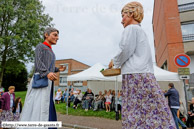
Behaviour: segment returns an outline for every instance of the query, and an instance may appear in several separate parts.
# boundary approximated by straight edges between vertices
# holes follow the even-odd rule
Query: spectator
[[[122,91],[118,91],[118,97],[117,95],[118,99],[117,101],[119,114],[121,114],[122,101]]]
[[[105,103],[106,107],[106,112],[110,112],[110,106],[112,98],[112,96],[110,91],[110,89],[105,97],[106,101]]]
[[[62,95],[61,101],[64,102],[64,99],[66,102],[67,93],[68,95],[67,89],[68,88],[66,88]]]
[[[177,129],[179,129],[178,123],[180,123],[180,125],[184,128],[182,129],[186,129],[186,125],[181,121],[177,119],[179,119],[177,116],[177,112],[180,107],[179,94],[177,90],[175,88],[173,83],[169,83],[169,91],[168,89],[167,93],[163,94],[166,96],[164,97],[168,97],[168,103],[174,119]]]
[[[89,90],[91,89],[87,88],[86,92],[89,93]]]
[[[94,111],[96,111],[97,110],[100,105],[102,109],[102,105],[104,97],[102,94],[102,91],[99,91],[99,94],[96,98],[94,102]]]
[[[1,116],[1,121],[13,121],[14,119],[13,112],[13,108],[15,100],[15,95],[14,90],[15,92],[15,88],[14,86],[10,86],[8,89],[9,91],[4,93],[2,97],[1,98],[1,110],[0,108]]]
[[[73,83],[72,81],[69,86],[69,92],[71,92],[72,91]],[[73,90],[74,92],[74,89]]]
[[[107,90],[104,90],[104,92],[103,96],[105,97],[107,94]]]
[[[68,100],[68,106],[69,108],[72,101],[73,103],[75,98],[73,92],[71,92]]]
[[[70,94],[74,92],[74,88],[71,88],[70,87],[68,96],[70,96]],[[67,101],[67,98],[64,100]],[[73,83],[70,84],[72,84],[71,87],[72,87]],[[70,97],[68,97],[68,98],[69,98]],[[69,102],[69,99],[68,100]]]
[[[61,89],[59,88],[56,93],[55,98],[55,99],[57,103],[58,105],[61,99],[62,95]]]
[[[1,96],[2,96],[4,92],[4,88],[0,88],[0,92]]]
[[[178,111],[177,112],[177,117],[185,123],[186,123],[187,113],[185,111],[186,109],[182,101],[180,101],[180,107]]]
[[[75,99],[73,107],[75,109],[77,109],[77,104],[82,102],[82,98],[83,96],[81,92],[81,91],[80,89],[76,98],[75,96]]]
[[[112,96],[111,105],[111,109],[114,110],[115,108],[115,90],[112,90],[111,94]]]
[[[22,112],[22,108],[21,97],[18,97],[15,102],[14,109],[13,110],[14,116],[14,120],[17,121],[18,121],[20,117],[20,113]]]
[[[74,90],[74,88],[71,88],[70,92],[73,92]]]
[[[73,91],[73,93],[75,98],[76,98],[79,92],[79,89],[77,87],[75,91]]]
[[[190,105],[190,110],[188,112],[188,118],[186,123],[187,127],[192,129],[194,126],[194,121],[193,123],[194,117],[194,98],[192,98],[192,101]]]
[[[94,94],[93,94],[91,89],[90,88],[88,93],[87,91],[84,95],[84,100],[85,98],[83,106],[86,112],[87,110],[88,112],[89,106],[90,104],[91,106],[92,101],[94,98]]]
[[[115,96],[115,90],[112,90],[111,95],[114,96]]]
[[[109,89],[110,94],[112,94],[112,89]]]

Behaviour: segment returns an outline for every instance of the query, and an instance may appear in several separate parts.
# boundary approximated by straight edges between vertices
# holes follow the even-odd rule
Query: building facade
[[[189,66],[191,74],[192,73],[194,73],[194,61],[194,0],[155,0],[154,5],[153,21],[151,22],[153,23],[154,41],[156,56],[156,62],[158,66],[162,68],[173,72],[177,72],[178,68],[175,64],[174,61],[175,56],[178,54],[184,53],[190,56],[191,60],[191,64]]]
[[[75,89],[76,87],[80,89],[85,89],[87,88],[82,88],[87,86],[87,81],[83,81],[71,82],[67,82],[67,76],[78,73],[85,70],[89,68],[90,66],[73,59],[64,59],[62,60],[56,60],[55,65],[55,67],[60,67],[62,65],[66,66],[66,70],[62,72],[58,72],[57,75],[58,79],[55,82],[55,86],[57,86],[62,89],[66,88],[66,87],[71,85],[72,83]]]

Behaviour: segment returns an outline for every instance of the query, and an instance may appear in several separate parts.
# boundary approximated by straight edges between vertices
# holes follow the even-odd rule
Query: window
[[[186,23],[188,24],[184,23],[181,25],[182,33],[183,41],[189,41],[194,40],[194,22],[190,23]]]
[[[73,85],[76,86],[83,86],[83,81],[74,81]]]
[[[179,5],[179,6],[178,9],[179,7],[179,12],[190,11],[190,10],[194,10],[194,3],[186,3],[188,4]]]
[[[165,70],[168,70],[167,61],[165,61],[165,62],[162,66],[161,68]]]
[[[60,81],[60,86],[66,86],[67,84],[67,77],[60,77],[59,83]]]

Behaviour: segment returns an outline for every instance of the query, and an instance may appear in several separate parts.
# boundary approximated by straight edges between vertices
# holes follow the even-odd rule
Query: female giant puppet
[[[20,120],[23,121],[57,121],[57,117],[55,108],[54,103],[54,96],[53,98],[54,92],[54,82],[57,78],[55,72],[62,71],[66,70],[64,66],[59,69],[55,67],[55,55],[53,51],[52,50],[52,45],[56,45],[58,38],[59,32],[57,29],[49,27],[45,31],[44,36],[45,40],[44,42],[37,45],[35,51],[35,73],[39,73],[41,78],[47,76],[48,78],[48,86],[43,88],[32,88],[32,86],[33,78],[28,88],[27,95],[26,95],[24,107],[22,112]]]
[[[116,68],[121,67],[122,77],[122,127],[124,129],[175,129],[176,127],[171,113],[162,91],[159,86],[154,76],[153,66],[151,52],[147,37],[145,33],[141,27],[140,24],[143,18],[143,8],[141,4],[137,2],[131,2],[124,6],[121,13],[122,15],[122,23],[124,27],[124,31],[123,32],[121,41],[119,45],[119,51],[110,63],[109,66],[110,68],[114,65]]]

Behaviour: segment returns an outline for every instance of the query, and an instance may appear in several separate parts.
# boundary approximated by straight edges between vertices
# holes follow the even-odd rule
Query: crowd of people
[[[22,106],[21,97],[17,97],[15,100],[15,95],[14,90],[15,92],[15,88],[14,86],[10,86],[8,89],[8,92],[1,92],[0,97],[0,122],[3,121],[18,121],[20,117],[20,113],[22,112]]]
[[[89,109],[93,109],[93,111],[95,111],[104,109],[107,111],[105,112],[110,112],[111,110],[115,110],[116,103],[115,98],[115,90],[113,90],[109,89],[108,91],[106,90],[105,89],[103,94],[102,91],[99,91],[99,94],[95,95],[94,94],[91,89],[87,89],[87,91],[83,94],[81,90],[79,89],[74,90],[74,88],[72,88],[68,91],[66,88],[62,94],[62,92],[60,88],[59,88],[56,93],[55,98],[56,104],[58,104],[61,102],[67,102],[69,107],[70,107],[71,103],[73,104],[72,108],[77,109],[77,108],[80,104],[81,108],[85,109],[85,111],[88,111]],[[118,111],[121,112],[122,98],[121,93],[122,95],[122,91],[117,91],[118,93],[117,103],[118,107]]]
[[[68,106],[73,105],[72,108],[77,109],[78,107],[79,106],[86,111],[90,110],[89,109],[94,111],[101,110],[106,110],[106,112],[115,111],[115,107],[117,103],[117,108],[120,114],[121,114],[122,104],[122,91],[117,91],[117,102],[116,104],[115,97],[115,90],[108,89],[110,90],[106,91],[108,90],[104,90],[104,94],[101,90],[97,95],[94,95],[91,89],[87,89],[87,91],[83,94],[81,90],[79,89],[74,90],[74,88],[72,88],[68,91],[66,88],[62,94],[60,87],[57,91],[55,96],[56,104],[59,104],[60,102],[65,103],[63,102],[68,102]],[[165,97],[168,97],[168,101],[169,107],[172,113],[173,117],[175,121],[176,126],[178,129],[178,124],[180,124],[183,129],[189,127],[194,127],[194,122],[193,124],[194,116],[194,98],[192,98],[192,103],[191,101],[190,109],[188,112],[188,117],[187,121],[181,121],[179,116],[177,115],[180,114],[184,118],[183,114],[179,111],[180,106],[183,104],[179,99],[179,94],[177,90],[175,88],[173,83],[169,83],[169,90],[167,91],[163,91]],[[183,123],[185,122],[186,124]]]
[[[67,89],[62,93],[61,89],[58,89],[55,96],[56,103],[65,102],[70,106],[76,110],[80,106],[86,111],[91,110],[95,111],[103,109],[107,112],[114,111],[116,105],[118,105],[118,110],[122,115],[122,128],[125,129],[147,128],[174,129],[179,129],[179,123],[183,129],[193,127],[194,109],[194,99],[193,97],[189,112],[187,113],[188,117],[186,125],[177,117],[177,112],[180,107],[179,94],[175,88],[173,83],[169,83],[169,90],[163,93],[155,77],[152,59],[152,55],[148,38],[145,32],[141,26],[141,23],[144,17],[144,10],[142,4],[138,2],[130,2],[125,5],[120,12],[122,17],[121,23],[124,28],[119,45],[119,50],[111,60],[109,64],[109,69],[113,68],[121,68],[122,82],[122,91],[106,90],[104,92],[100,91],[98,95],[94,95],[91,89],[89,89],[83,94],[81,90],[72,88],[68,91]],[[0,94],[0,121],[16,121],[20,119],[22,121],[57,121],[57,116],[55,106],[53,100],[54,94],[54,83],[57,79],[57,72],[61,72],[65,71],[66,67],[62,66],[59,68],[55,67],[54,63],[56,58],[51,45],[56,45],[59,38],[59,31],[52,27],[47,27],[44,32],[44,42],[37,45],[35,51],[35,72],[27,91],[25,104],[22,111],[21,97],[15,98],[15,93],[14,95],[15,87],[11,85],[6,93]],[[165,98],[165,97],[168,97],[168,103]],[[118,92],[118,96],[114,95]]]
[[[101,92],[103,91],[99,91],[99,94],[95,95],[94,94],[91,89],[87,89],[87,91],[83,94],[81,90],[79,89],[74,90],[74,88],[72,88],[68,91],[66,88],[63,93],[59,87],[55,95],[56,104],[59,104],[60,102],[64,103],[64,102],[68,103],[69,108],[71,105],[73,109],[77,109],[79,105],[81,109],[82,108],[86,111],[91,110],[95,111],[100,110],[106,110],[106,112],[115,111],[115,106],[117,105],[119,113],[121,113],[122,105],[122,91],[117,91],[117,103],[116,103],[115,99],[116,95],[115,94],[115,90],[104,90],[104,93]],[[22,108],[21,97],[17,97],[15,100],[15,87],[11,85],[8,89],[8,92],[1,92],[0,95],[0,121],[18,121],[20,117],[20,113],[22,112]],[[179,94],[175,87],[173,83],[169,83],[169,90],[167,91],[163,91],[165,97],[168,97],[168,101],[169,107],[172,113],[172,115],[175,121],[176,127],[179,128],[178,124],[180,124],[183,129],[189,128],[193,128],[194,126],[194,98],[192,98],[192,99],[188,113],[188,117],[187,121],[185,121],[186,124],[183,123],[177,115],[177,111],[178,112],[181,105],[182,104],[179,99]],[[179,114],[184,115],[179,112]]]

